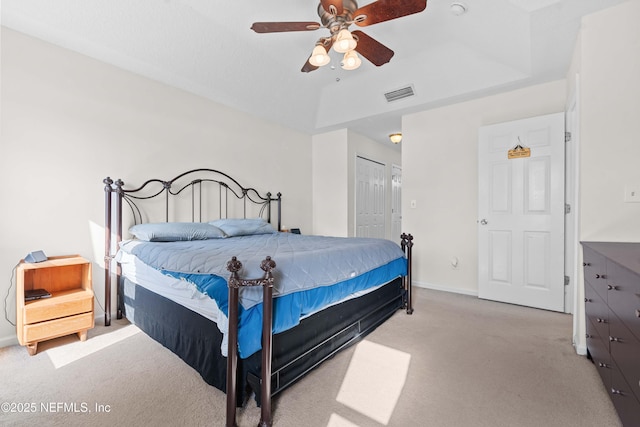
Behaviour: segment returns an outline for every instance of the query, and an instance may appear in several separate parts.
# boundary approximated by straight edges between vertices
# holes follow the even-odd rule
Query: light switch
[[[410,203],[410,208],[415,209],[417,206],[417,201],[415,200],[411,200]]]
[[[629,186],[625,186],[624,197],[624,202],[628,203],[639,202],[640,202],[640,185],[627,185]]]

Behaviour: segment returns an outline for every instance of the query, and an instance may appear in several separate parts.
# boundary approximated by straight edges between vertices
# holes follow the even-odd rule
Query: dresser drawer
[[[93,292],[89,289],[75,289],[56,293],[52,297],[33,301],[26,303],[23,310],[23,325],[32,324],[47,320],[59,318],[88,312],[93,310]]]
[[[614,311],[618,317],[629,329],[634,334],[636,338],[640,339],[640,276],[617,264],[612,262],[608,262],[607,267],[608,297],[608,304],[612,311]]]
[[[94,323],[93,312],[82,314],[24,326],[24,342],[36,342],[70,334],[81,331],[93,328]]]
[[[621,374],[625,379],[636,398],[640,400],[640,359],[638,355],[640,355],[640,342],[613,313],[610,316],[610,349],[611,357],[619,369]]]
[[[604,340],[608,340],[609,330],[608,321],[609,313],[609,309],[605,302],[595,290],[587,283],[585,283],[585,312],[587,317],[593,324],[598,331],[598,335]]]
[[[589,354],[601,378],[606,389],[609,390],[611,386],[611,364],[608,337],[601,337],[598,332],[598,330],[591,321],[587,320],[586,327],[587,333],[586,338],[586,342]]]
[[[635,427],[640,426],[640,403],[631,391],[629,386],[614,362],[613,361],[612,378],[612,383],[609,392],[613,403],[624,427]]]
[[[583,246],[583,253],[584,275],[585,284],[587,283],[591,285],[596,292],[601,296],[605,303],[607,303],[607,292],[606,269],[606,258],[602,255],[596,252],[589,247]]]

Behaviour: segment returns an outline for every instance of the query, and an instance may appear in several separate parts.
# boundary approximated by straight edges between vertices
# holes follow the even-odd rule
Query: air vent
[[[388,92],[384,94],[387,102],[390,102],[416,95],[414,91],[413,86],[408,86],[403,88]]]

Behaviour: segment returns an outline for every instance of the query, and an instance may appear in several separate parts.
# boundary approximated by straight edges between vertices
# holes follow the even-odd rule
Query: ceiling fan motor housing
[[[348,28],[353,19],[353,14],[358,8],[357,2],[354,0],[343,0],[343,12],[339,15],[334,15],[329,11],[325,10],[321,2],[318,6],[318,14],[321,20],[322,25],[330,30],[332,35],[336,34],[342,29]]]

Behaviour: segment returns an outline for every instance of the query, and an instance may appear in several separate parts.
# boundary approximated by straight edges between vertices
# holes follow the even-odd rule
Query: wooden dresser
[[[640,243],[583,242],[583,256],[585,291],[586,332],[588,355],[593,361],[611,398],[624,426],[640,426]]]

